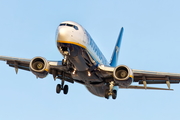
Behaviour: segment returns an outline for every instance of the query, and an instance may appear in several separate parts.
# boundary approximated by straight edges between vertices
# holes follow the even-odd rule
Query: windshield
[[[67,26],[72,27],[76,30],[78,30],[78,27],[74,25],[66,23],[62,23],[58,26]]]

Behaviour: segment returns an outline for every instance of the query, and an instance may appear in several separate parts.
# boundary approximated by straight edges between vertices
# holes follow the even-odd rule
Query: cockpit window
[[[78,30],[78,27],[76,26],[74,26],[74,29]]]
[[[58,26],[65,26],[67,25],[63,23]]]
[[[72,27],[74,26],[70,24],[66,24],[67,26]]]
[[[72,27],[76,30],[78,30],[78,27],[74,25],[66,23],[62,23],[58,26],[67,26]]]

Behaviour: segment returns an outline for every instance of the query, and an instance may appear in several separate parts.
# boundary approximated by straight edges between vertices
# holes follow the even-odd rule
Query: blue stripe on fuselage
[[[86,47],[90,49],[87,51],[91,53],[90,54],[96,62],[106,65],[109,65],[109,63],[104,56],[96,44],[87,31],[85,31],[87,35],[88,39],[88,47]],[[95,58],[99,58],[100,61],[99,61]]]

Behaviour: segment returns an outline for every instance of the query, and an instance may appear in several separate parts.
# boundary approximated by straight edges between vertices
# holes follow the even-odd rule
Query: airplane
[[[170,88],[170,84],[180,83],[180,74],[174,73],[169,73],[152,71],[138,70],[132,69],[125,65],[117,65],[119,52],[120,52],[120,47],[122,39],[124,29],[122,26],[116,43],[114,49],[110,62],[107,60],[87,31],[79,24],[75,22],[71,21],[65,21],[60,23],[56,31],[56,41],[58,50],[62,54],[63,58],[61,61],[50,61],[42,57],[38,56],[31,59],[20,58],[14,57],[0,56],[0,60],[6,61],[9,66],[15,68],[15,72],[18,73],[18,69],[20,69],[32,72],[37,78],[45,78],[49,74],[51,74],[54,80],[59,79],[61,80],[61,84],[57,84],[56,89],[56,93],[59,94],[62,90],[64,94],[67,94],[69,89],[68,85],[65,85],[65,82],[74,83],[74,82],[79,83],[83,85],[87,88],[89,92],[97,96],[102,97],[109,99],[111,96],[113,100],[117,98],[117,93],[118,89],[140,89],[163,90],[174,90]],[[147,84],[167,84],[168,88],[164,88],[148,87]],[[141,85],[132,85],[132,83],[138,83]]]

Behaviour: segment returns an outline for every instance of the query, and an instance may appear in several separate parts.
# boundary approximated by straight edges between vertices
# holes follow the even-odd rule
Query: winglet
[[[119,49],[121,44],[123,34],[124,28],[122,27],[120,31],[119,38],[118,36],[117,42],[114,49],[111,59],[110,64],[111,66],[116,67],[117,65],[118,57],[119,53]]]

